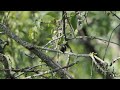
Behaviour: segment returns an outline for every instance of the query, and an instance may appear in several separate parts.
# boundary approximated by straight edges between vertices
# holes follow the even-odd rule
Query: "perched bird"
[[[67,48],[66,44],[61,44],[60,47],[60,51],[62,51],[64,53],[65,52]]]

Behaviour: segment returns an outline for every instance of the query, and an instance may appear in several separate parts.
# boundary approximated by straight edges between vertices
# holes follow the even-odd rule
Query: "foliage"
[[[70,67],[65,69],[69,72],[70,76],[71,75],[75,78],[79,79],[84,78],[86,79],[91,78],[91,67],[92,69],[92,78],[103,78],[103,76],[98,72],[97,72],[95,66],[94,68],[94,64],[92,68],[92,62],[91,58],[87,57],[84,57],[70,56],[69,53],[82,54],[88,54],[94,51],[91,51],[89,45],[93,45],[92,46],[100,58],[103,59],[105,52],[107,53],[105,57],[105,61],[110,62],[115,58],[119,57],[119,45],[114,44],[110,43],[108,48],[106,51],[106,48],[108,44],[108,42],[102,41],[105,40],[109,41],[110,35],[112,31],[119,23],[119,21],[113,13],[114,13],[119,16],[120,12],[118,11],[119,12],[114,12],[112,13],[108,11],[80,11],[79,16],[79,17],[81,24],[81,28],[79,31],[78,28],[78,17],[76,12],[74,11],[66,11],[67,15],[65,22],[66,25],[65,30],[65,34],[63,33],[62,11],[1,11],[0,14],[0,22],[5,24],[9,27],[10,31],[14,33],[21,38],[21,39],[33,44],[42,48],[45,48],[42,50],[40,49],[42,52],[49,56],[53,59],[53,61],[57,62],[63,67],[78,60],[79,62]],[[9,45],[6,46],[4,50],[4,55],[9,59],[9,63],[12,69],[24,69],[29,67],[37,66],[31,70],[35,70],[30,72],[16,72],[12,71],[12,72],[16,77],[18,74],[18,79],[26,78],[26,77],[51,70],[53,70],[48,66],[39,58],[31,52],[6,35],[7,34],[0,33],[0,39],[4,40],[5,41],[9,41]],[[33,77],[31,78],[42,79],[46,78],[48,79],[57,78],[61,78],[55,74],[57,73],[55,72],[51,72],[37,77]],[[112,35],[112,37],[110,41],[113,41],[117,43],[119,42],[118,33],[119,30],[115,30]],[[60,52],[61,44],[65,44],[67,48],[65,52],[66,53],[57,53]],[[1,68],[0,78],[5,78],[3,70],[2,63],[0,63],[0,70]],[[75,38],[80,36],[85,36],[92,37],[90,36],[96,37],[96,38],[85,38],[77,39]],[[116,63],[114,65],[116,71],[119,72],[119,62]],[[48,50],[44,50],[46,48],[52,49],[54,50],[52,51]],[[66,35],[66,36],[68,38],[68,42],[64,37]],[[97,37],[103,40],[96,39]],[[23,74],[19,76],[20,73],[24,73]],[[84,32],[83,28],[86,28]],[[59,52],[57,52],[53,51],[56,50]],[[1,28],[0,32],[2,32]],[[72,48],[72,53],[71,51]]]

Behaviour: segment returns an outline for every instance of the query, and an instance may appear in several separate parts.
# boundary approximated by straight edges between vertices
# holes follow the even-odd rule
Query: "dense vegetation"
[[[63,78],[86,79],[110,78],[111,79],[115,78],[119,78],[119,60],[120,52],[119,54],[120,46],[120,27],[119,23],[120,17],[119,19],[120,12],[118,11],[79,11],[1,11],[0,14],[0,71],[0,78],[2,79],[6,78],[17,79],[59,79]]]

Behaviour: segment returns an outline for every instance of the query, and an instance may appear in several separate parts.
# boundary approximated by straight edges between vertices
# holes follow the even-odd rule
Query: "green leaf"
[[[77,20],[76,15],[72,15],[74,16],[71,16],[71,21],[70,19],[71,24],[75,31],[77,27]]]
[[[34,34],[33,29],[31,29],[27,32],[29,33],[29,37],[30,39],[34,39]]]
[[[51,38],[46,38],[46,40],[51,40]]]
[[[54,21],[54,17],[53,17],[49,15],[44,15],[42,19],[42,21],[47,23],[52,21],[53,19]]]
[[[60,12],[56,11],[54,12],[49,12],[45,15],[51,15],[49,16],[56,18],[54,19],[59,19],[60,17]]]

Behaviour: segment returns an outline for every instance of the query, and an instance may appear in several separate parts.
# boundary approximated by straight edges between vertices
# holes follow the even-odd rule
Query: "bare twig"
[[[120,17],[116,15],[116,14],[111,11],[110,11],[112,15],[116,17],[116,18],[120,20]]]
[[[50,41],[45,45],[43,46],[44,48],[51,43],[63,37],[63,35],[61,35],[61,36],[54,39]]]
[[[36,70],[30,70],[33,69],[39,66],[45,65],[47,64],[40,64],[38,65],[37,65],[30,67],[18,69],[0,69],[0,71],[8,71],[21,72],[34,72]]]
[[[41,72],[41,73],[30,76],[26,77],[26,79],[28,79],[39,76],[44,75],[49,73],[53,73],[59,71],[57,70],[64,69],[70,67],[71,67],[75,64],[76,64],[81,60],[76,60],[76,61],[66,66],[59,68],[53,69],[55,70],[50,70],[43,72]]]
[[[70,52],[64,52],[64,54],[68,54],[72,56],[83,57],[89,57],[89,54],[78,54]],[[53,52],[62,53],[63,55],[63,52],[56,50],[48,48],[44,48],[37,46],[38,49],[47,50]]]
[[[115,58],[117,59],[112,60],[112,63],[111,61],[110,66],[112,66],[116,61],[120,60],[120,57]]]
[[[103,60],[104,60],[109,46],[111,38],[113,33],[120,25],[120,24],[114,29],[113,29],[110,35],[110,37],[108,41],[107,48],[106,46],[104,57],[103,55]]]
[[[102,41],[104,41],[106,43],[107,42],[115,44],[119,46],[120,46],[120,44],[110,41],[110,42],[107,40],[93,36],[78,36],[75,38],[71,38],[67,40],[70,41],[68,40],[78,39],[82,39],[86,38],[91,39],[96,39]]]

